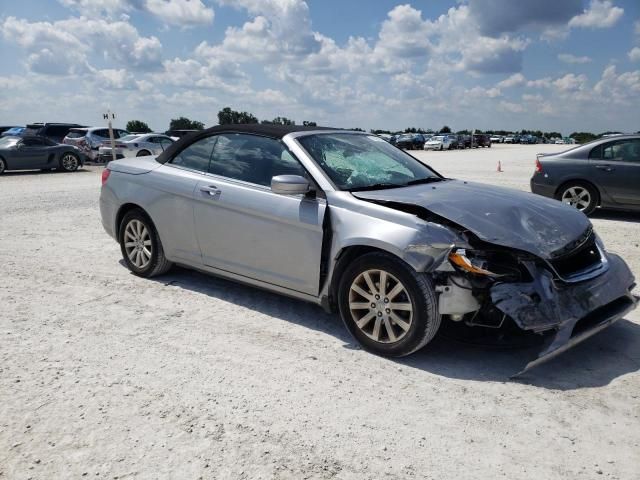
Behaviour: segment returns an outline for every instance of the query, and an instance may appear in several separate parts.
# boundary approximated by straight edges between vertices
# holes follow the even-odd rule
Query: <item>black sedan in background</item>
[[[69,172],[75,171],[84,164],[84,155],[75,146],[59,144],[44,137],[38,136],[26,136],[21,138],[15,137],[7,137],[0,139],[0,175],[8,170],[26,170],[37,169],[48,170],[57,169]]]
[[[640,135],[622,135],[597,140],[557,154],[538,154],[536,162],[536,169],[531,180],[531,189],[534,193],[557,199],[575,207],[588,215],[599,206],[605,208],[640,211]]]

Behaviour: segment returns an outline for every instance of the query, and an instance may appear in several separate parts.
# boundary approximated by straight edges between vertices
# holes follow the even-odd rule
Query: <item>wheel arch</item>
[[[557,198],[564,187],[565,188],[568,184],[575,183],[581,183],[586,184],[592,187],[596,193],[597,197],[597,205],[600,205],[602,201],[602,193],[596,184],[589,180],[584,179],[580,177],[574,177],[567,179],[563,180],[556,189],[554,193],[554,197]]]
[[[328,310],[332,312],[337,312],[337,303],[338,287],[343,274],[349,265],[358,258],[369,253],[384,253],[392,256],[399,261],[407,265],[416,271],[416,267],[401,257],[397,252],[382,246],[377,246],[362,244],[353,244],[342,248],[335,257],[334,265],[329,282],[328,295],[329,293],[328,303],[322,302],[323,306]]]
[[[153,221],[148,213],[144,208],[139,205],[135,203],[125,203],[119,208],[115,218],[115,225],[114,230],[116,239],[119,239],[120,229],[120,225],[125,215],[129,212],[137,209],[143,212],[143,213],[149,220],[153,225]]]

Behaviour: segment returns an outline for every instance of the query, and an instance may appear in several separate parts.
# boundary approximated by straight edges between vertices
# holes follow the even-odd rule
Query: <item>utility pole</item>
[[[115,146],[115,142],[112,125],[112,119],[115,119],[115,113],[111,113],[110,108],[103,116],[104,119],[108,120],[108,127],[110,139],[112,158],[112,160],[116,160]]]

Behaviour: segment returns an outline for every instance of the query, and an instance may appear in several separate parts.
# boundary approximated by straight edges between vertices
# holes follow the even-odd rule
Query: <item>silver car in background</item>
[[[311,127],[263,125],[231,125],[212,128],[182,139],[159,156],[112,161],[103,172],[100,205],[103,227],[120,245],[125,265],[136,275],[150,277],[167,272],[175,263],[321,305],[329,311],[339,311],[348,330],[367,350],[386,356],[406,356],[431,342],[443,321],[489,331],[512,329],[550,340],[541,355],[529,367],[560,353],[623,317],[636,306],[633,276],[623,259],[607,251],[586,216],[566,204],[524,192],[447,178],[381,138],[365,133]]]
[[[85,127],[83,128],[71,128],[63,140],[62,143],[76,146],[79,149],[85,154],[88,160],[97,162],[99,153],[99,147],[110,141],[109,130],[103,127]],[[117,140],[130,134],[125,130],[113,128],[114,139]]]
[[[175,142],[171,137],[161,134],[131,134],[118,139],[115,143],[115,155],[116,159],[121,159],[129,157],[138,157],[154,155],[158,155],[171,146]],[[113,159],[111,144],[103,144],[99,149],[98,159],[106,163]]]

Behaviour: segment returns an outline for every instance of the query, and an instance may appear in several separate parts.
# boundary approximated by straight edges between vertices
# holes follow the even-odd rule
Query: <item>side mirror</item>
[[[310,187],[309,181],[303,177],[298,175],[278,175],[271,178],[271,190],[275,193],[285,195],[292,195],[305,194],[309,191]]]

